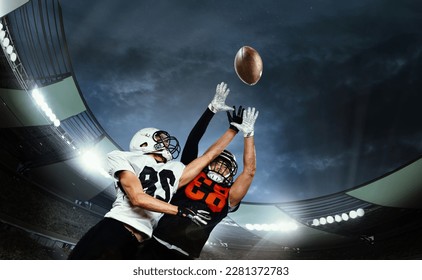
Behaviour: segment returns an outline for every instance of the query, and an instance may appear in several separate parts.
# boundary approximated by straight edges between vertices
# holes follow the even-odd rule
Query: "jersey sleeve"
[[[179,187],[179,181],[183,173],[185,166],[183,163],[179,162],[175,162],[176,166],[177,167],[173,168],[173,173],[174,173],[176,178],[178,178],[176,184],[174,185],[172,193],[175,194]]]
[[[116,179],[118,179],[116,172],[117,174],[117,172],[126,170],[135,173],[135,171],[133,167],[128,160],[126,153],[121,151],[113,151],[107,154],[108,171],[109,175]]]
[[[191,131],[188,137],[182,152],[181,162],[186,165],[198,157],[199,143],[207,128],[212,118],[215,114],[207,107],[207,108],[195,125]]]

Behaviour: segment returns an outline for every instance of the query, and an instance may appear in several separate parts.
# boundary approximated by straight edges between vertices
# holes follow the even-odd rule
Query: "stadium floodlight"
[[[57,118],[56,114],[53,111],[49,106],[45,100],[43,96],[40,92],[38,88],[34,88],[31,94],[37,105],[41,108],[44,113],[53,124],[53,125],[57,127],[60,126],[60,122]]]
[[[317,226],[322,225],[331,224],[335,222],[339,223],[344,221],[348,221],[349,219],[353,219],[357,218],[362,217],[365,213],[364,209],[360,208],[358,209],[349,211],[349,213],[344,213],[340,214],[330,215],[323,217],[313,219],[311,226]]]
[[[6,48],[8,47],[10,43],[10,39],[6,37],[6,38],[3,39],[2,44],[3,47]]]
[[[36,102],[39,106],[44,102],[45,102],[43,97],[40,93],[38,89],[39,88],[34,88],[32,91],[32,96]]]
[[[17,58],[17,57],[16,53],[12,52],[10,55],[10,60],[13,62],[15,62]]]
[[[287,232],[296,230],[298,227],[296,223],[292,222],[281,222],[277,224],[276,223],[266,224],[251,224],[249,223],[245,224],[246,229],[253,231],[263,231],[270,232],[270,231],[274,232],[278,231],[279,232]]]
[[[265,223],[260,226],[262,226],[262,230],[265,231],[270,231],[270,225]]]
[[[269,231],[277,231],[281,230],[281,225],[279,224],[273,224],[275,223],[269,225]]]
[[[0,33],[0,41],[2,42],[6,35],[6,32],[3,30],[1,30]]]
[[[96,171],[106,178],[111,178],[109,174],[104,170],[103,166],[104,160],[102,156],[94,149],[91,149],[87,150],[82,150],[82,152],[80,155],[80,162],[82,167],[89,172],[94,171]],[[76,150],[76,147],[72,146],[72,148]]]
[[[288,232],[289,231],[293,231],[297,230],[298,226],[295,222],[286,222],[288,223],[283,223],[280,229],[280,231]]]

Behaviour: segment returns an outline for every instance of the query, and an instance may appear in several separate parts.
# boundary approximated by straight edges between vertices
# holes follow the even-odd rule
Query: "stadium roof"
[[[2,50],[0,54],[0,145],[1,162],[13,170],[23,174],[48,191],[68,201],[90,201],[100,213],[105,213],[114,199],[113,181],[104,170],[104,156],[112,150],[121,149],[103,130],[86,104],[74,74],[68,52],[61,14],[60,2],[56,1],[43,2],[39,1],[11,1],[0,10],[2,33]],[[421,223],[422,187],[422,157],[372,181],[343,192],[308,200],[275,204],[243,203],[238,211],[229,215],[214,231],[209,241],[210,245],[223,246],[230,248],[243,248],[254,246],[268,250],[279,248],[316,248],[338,246],[362,240],[371,242],[374,236],[381,238],[410,230]],[[6,37],[13,48],[8,50],[3,43]]]

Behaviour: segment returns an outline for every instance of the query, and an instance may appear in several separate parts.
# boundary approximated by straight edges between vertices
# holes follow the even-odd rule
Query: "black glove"
[[[243,112],[243,117],[241,125],[235,122],[234,122],[230,124],[236,127],[236,128],[240,130],[244,133],[244,137],[249,137],[254,136],[254,125],[259,113],[254,107],[248,107],[246,111]]]
[[[235,106],[233,106],[234,110],[233,109],[233,114],[232,116],[228,110],[227,113],[228,119],[230,126],[229,128],[235,130],[233,131],[239,132],[239,129],[235,126],[231,124],[232,122],[240,124],[238,125],[242,124],[243,120],[243,113],[244,109],[240,105],[239,107],[236,115],[236,110]]]
[[[207,221],[205,220],[209,220],[212,218],[208,215],[211,214],[207,211],[203,210],[196,210],[196,211],[192,209],[183,207],[184,208],[178,207],[178,211],[177,216],[183,217],[184,218],[188,218],[193,222],[199,226],[203,225],[207,225]]]

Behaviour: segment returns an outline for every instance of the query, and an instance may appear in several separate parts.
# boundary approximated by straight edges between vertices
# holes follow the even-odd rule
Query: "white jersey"
[[[125,170],[133,172],[140,180],[145,193],[168,203],[178,188],[179,180],[184,169],[185,165],[180,162],[172,161],[165,163],[158,163],[151,156],[145,155],[141,152],[114,151],[108,154],[109,174],[116,179],[116,199],[113,204],[112,209],[104,216],[115,219],[127,224],[151,237],[153,228],[155,227],[159,219],[164,214],[150,211],[132,205],[120,185],[116,176],[116,172]]]

